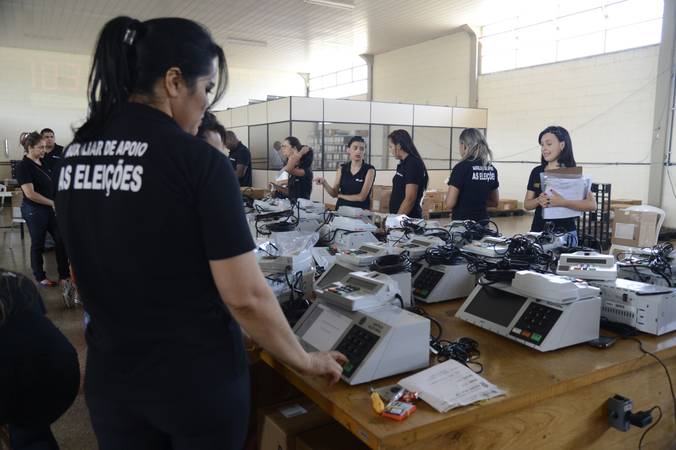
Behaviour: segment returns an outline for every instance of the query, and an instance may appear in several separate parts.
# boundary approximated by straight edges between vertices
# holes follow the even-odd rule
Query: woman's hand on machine
[[[323,185],[323,184],[325,180],[323,177],[319,176],[314,178],[314,183],[319,185]]]
[[[299,369],[304,375],[317,376],[326,376],[329,380],[330,384],[333,384],[340,380],[342,373],[342,366],[348,362],[348,359],[341,353],[334,351],[327,352],[312,352],[308,353],[308,358],[307,367]]]

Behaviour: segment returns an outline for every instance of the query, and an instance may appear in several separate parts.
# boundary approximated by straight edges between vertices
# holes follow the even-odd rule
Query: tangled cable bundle
[[[629,267],[633,267],[640,280],[645,282],[638,271],[639,267],[647,268],[653,273],[664,279],[669,287],[673,287],[672,278],[672,271],[670,254],[673,252],[674,248],[672,244],[668,242],[664,242],[658,244],[651,248],[650,255],[645,256],[641,255],[635,255],[620,253],[617,256],[618,261]]]

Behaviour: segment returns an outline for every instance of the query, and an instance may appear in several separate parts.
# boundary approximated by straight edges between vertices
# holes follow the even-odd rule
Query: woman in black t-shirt
[[[300,198],[310,199],[312,188],[312,182],[313,176],[312,171],[313,151],[310,147],[301,145],[300,141],[296,137],[288,136],[282,143],[282,152],[287,159],[286,163],[282,170],[287,172],[289,176],[287,187],[288,196],[291,200]]]
[[[370,209],[370,195],[372,186],[375,179],[375,168],[363,160],[365,151],[365,144],[364,139],[360,136],[354,136],[350,140],[347,146],[350,161],[340,165],[337,170],[334,182],[332,187],[323,177],[316,177],[315,182],[322,185],[325,190],[333,197],[338,198],[336,208],[343,206],[349,206],[364,209]]]
[[[0,424],[8,424],[11,448],[15,450],[29,449],[41,449],[58,450],[58,445],[49,427],[72,405],[78,393],[80,381],[80,373],[77,353],[72,345],[47,317],[43,301],[34,284],[22,275],[0,269]]]
[[[446,206],[452,213],[452,220],[473,220],[479,222],[489,220],[487,206],[497,206],[499,199],[499,191],[498,172],[491,162],[493,155],[484,137],[479,130],[472,128],[464,129],[459,138],[459,147],[461,159],[453,168],[448,183],[449,187],[446,199]]]
[[[393,180],[392,194],[390,199],[389,210],[391,214],[404,214],[412,218],[422,218],[421,199],[427,187],[429,178],[425,164],[420,154],[415,146],[407,130],[400,129],[394,131],[388,135],[388,148],[391,155],[400,161],[397,167]]]
[[[306,352],[297,341],[257,263],[235,173],[226,156],[195,135],[207,108],[220,100],[226,87],[227,72],[224,53],[203,26],[183,18],[158,18],[143,22],[127,17],[118,17],[106,22],[97,42],[90,79],[87,121],[75,132],[75,140],[65,149],[56,202],[57,214],[85,307],[92,318],[87,327],[87,360],[85,392],[90,418],[101,450],[195,450],[242,449],[249,415],[249,375],[241,328],[262,347],[291,368],[310,375],[327,375],[334,383],[340,378],[345,357],[337,352]]]
[[[541,187],[541,175],[544,171],[576,166],[571,139],[567,130],[559,126],[549,126],[538,135],[538,142],[541,146],[541,164],[533,169],[530,174],[524,204],[525,209],[530,210],[535,209],[535,213],[530,231],[539,232],[545,231],[545,221],[543,217],[543,208],[560,206],[579,211],[594,211],[598,207],[590,191],[584,200],[569,200],[562,197],[554,191],[542,192]],[[578,242],[575,217],[547,220],[554,226],[554,231],[568,233],[568,246],[577,246]]]
[[[44,167],[41,159],[45,154],[46,149],[44,139],[35,131],[22,133],[20,141],[26,152],[22,161],[17,165],[16,172],[17,180],[22,190],[24,197],[21,207],[22,217],[26,222],[31,238],[31,269],[36,280],[42,287],[55,287],[57,283],[47,278],[44,268],[43,254],[47,232],[51,234],[55,242],[55,251],[60,282],[63,286],[64,290],[69,289],[70,281],[69,267],[64,247],[58,228],[54,210],[54,183],[51,175]]]

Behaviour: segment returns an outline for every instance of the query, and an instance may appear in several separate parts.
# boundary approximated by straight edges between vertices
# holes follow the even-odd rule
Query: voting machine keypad
[[[348,362],[343,367],[343,375],[348,378],[351,377],[354,372],[360,365],[369,352],[375,345],[379,338],[377,335],[355,324],[345,336],[335,350],[342,353],[348,358]]]
[[[432,291],[443,277],[445,273],[428,268],[424,268],[421,274],[415,279],[413,291],[414,295],[423,298],[427,298]]]
[[[532,343],[536,345],[540,345],[554,326],[561,315],[562,311],[543,305],[536,303],[531,303],[524,312],[510,332],[511,335]]]

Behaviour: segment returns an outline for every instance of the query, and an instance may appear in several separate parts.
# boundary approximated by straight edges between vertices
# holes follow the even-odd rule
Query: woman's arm
[[[20,185],[25,196],[30,200],[36,203],[40,204],[54,208],[54,202],[40,194],[35,191],[33,183],[28,183]]]
[[[446,207],[448,211],[452,211],[457,203],[458,198],[460,192],[458,188],[452,185],[449,185],[445,201]]]
[[[223,301],[235,319],[254,340],[274,356],[298,371],[310,375],[327,375],[333,383],[338,381],[342,373],[342,365],[348,360],[339,352],[318,352],[308,353],[300,346],[280,308],[278,301],[267,284],[256,262],[253,251],[241,255],[221,260],[209,261],[213,278]]]
[[[489,198],[486,203],[487,207],[497,207],[499,203],[499,191],[498,189],[494,189],[494,190],[490,192]]]
[[[595,200],[591,192],[587,192],[587,197],[583,200],[569,200],[562,197],[559,194],[552,190],[548,196],[550,201],[548,206],[555,207],[557,206],[564,207],[578,211],[593,211],[597,209],[597,205]]]
[[[341,169],[342,168],[338,167],[333,186],[330,185],[323,177],[319,177],[315,178],[315,182],[322,185],[323,187],[330,196],[334,198],[339,197],[339,189],[341,177]]]
[[[546,207],[547,205],[547,198],[545,194],[541,193],[539,197],[535,197],[535,192],[528,190],[525,197],[524,202],[524,208],[527,210],[531,210],[535,209],[539,206]]]
[[[368,197],[375,179],[375,170],[370,168],[367,172],[362,189],[359,194],[347,195],[343,194],[339,194],[338,197],[348,201],[365,201]]]
[[[413,210],[417,196],[418,188],[418,184],[405,184],[405,197],[401,204],[397,214],[403,214],[407,215]]]

